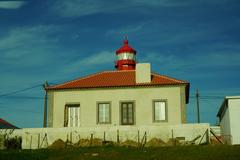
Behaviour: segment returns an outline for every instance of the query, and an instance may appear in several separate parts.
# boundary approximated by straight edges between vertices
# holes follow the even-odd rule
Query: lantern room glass
[[[127,53],[122,53],[117,55],[118,60],[135,60],[135,56],[134,53],[129,53],[125,52]]]

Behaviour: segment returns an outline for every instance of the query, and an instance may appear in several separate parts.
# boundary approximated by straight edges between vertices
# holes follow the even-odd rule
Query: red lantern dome
[[[117,59],[115,66],[116,69],[119,70],[135,70],[136,62],[136,57],[135,59],[136,54],[136,50],[131,47],[128,43],[128,39],[124,40],[124,45],[116,51]]]

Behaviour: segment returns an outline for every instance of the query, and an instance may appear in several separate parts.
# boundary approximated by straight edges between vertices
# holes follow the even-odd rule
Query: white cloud
[[[98,53],[90,56],[86,58],[81,60],[79,63],[83,65],[90,65],[88,66],[96,65],[100,65],[108,63],[113,61],[115,53],[114,55],[114,52],[104,51],[99,53]]]
[[[134,4],[134,3],[143,5],[152,6],[170,7],[176,7],[189,5],[193,3],[194,3],[194,1],[188,0],[183,1],[175,0],[131,0],[132,3]]]
[[[138,24],[134,25],[128,26],[122,28],[116,29],[112,29],[106,32],[105,35],[106,36],[114,36],[119,35],[117,36],[128,35],[134,33],[141,32],[144,28],[144,24]]]
[[[27,42],[27,41],[32,43],[37,42],[37,43],[46,41],[46,36],[53,31],[57,31],[58,29],[58,27],[53,25],[37,25],[39,26],[27,27],[20,27],[9,30],[8,34],[4,37],[0,38],[0,46],[1,50],[3,48],[5,49],[9,47],[12,48],[17,47],[13,45],[24,45],[22,44]],[[32,41],[33,38],[37,38],[36,39]]]
[[[0,62],[1,64],[10,65],[20,65],[20,64],[24,66],[27,65],[35,65],[39,64],[39,63],[47,60],[46,56],[49,57],[48,53],[49,53],[54,46],[55,42],[57,42],[57,40],[58,39],[47,36],[51,33],[53,33],[57,30],[57,26],[41,26],[40,24],[40,26],[15,28],[9,31],[5,37],[1,37],[0,40],[0,53],[1,51],[0,58]]]
[[[46,80],[52,80],[57,78],[55,77],[66,77],[61,74],[64,67],[64,60],[65,60],[61,54],[63,47],[59,43],[57,38],[59,34],[64,29],[60,26],[50,25],[38,25],[36,26],[15,28],[11,29],[7,32],[5,36],[0,37],[0,71],[1,75],[0,84],[1,91],[6,93],[10,90],[14,90],[23,88],[26,86],[30,86],[42,83]],[[38,88],[38,93],[42,93],[42,89]]]
[[[61,16],[66,17],[75,17],[89,15],[99,13],[116,13],[123,12],[132,11],[138,7],[144,6],[148,6],[155,7],[160,5],[161,6],[171,6],[169,5],[177,6],[181,6],[185,4],[185,3],[177,1],[171,2],[164,0],[154,0],[150,1],[142,0],[125,0],[117,2],[117,3],[113,1],[105,1],[93,0],[89,1],[81,0],[59,0],[52,4],[51,9],[56,13]]]
[[[116,4],[116,1],[106,0],[102,1],[98,0],[93,0],[89,1],[83,0],[58,0],[50,4],[50,10],[51,10],[57,14],[64,17],[75,17],[89,15],[99,13],[115,13],[132,11],[137,10],[143,12],[147,10],[151,11],[151,8],[164,7],[181,7],[199,5],[212,4],[216,5],[218,4],[222,4],[227,2],[227,0],[222,0],[224,1],[220,2],[216,0],[208,1],[210,0],[198,0],[200,1],[188,0],[183,1],[177,0],[126,0],[118,1]]]
[[[203,5],[209,4],[213,4],[215,5],[228,3],[232,0],[220,0],[222,1],[216,0],[210,0],[212,1],[206,0],[197,0],[199,1],[191,0],[183,0],[185,1],[179,0],[129,0],[133,3],[134,5],[134,3],[143,5],[148,6],[157,7],[155,6],[166,7],[175,7],[192,6],[200,5],[205,4]]]
[[[210,52],[206,53],[206,51],[204,54],[194,53],[191,55],[181,57],[179,56],[171,55],[167,55],[154,53],[150,53],[144,58],[139,60],[142,62],[151,62],[155,65],[159,65],[159,68],[164,71],[175,70],[183,70],[194,69],[192,70],[204,68],[219,67],[230,67],[239,66],[240,56],[239,52],[225,53],[227,52]],[[209,73],[202,73],[206,75]]]
[[[114,52],[108,51],[103,51],[98,53],[97,53],[90,56],[82,59],[78,61],[76,61],[66,67],[65,70],[67,72],[72,71],[70,72],[79,71],[79,68],[85,68],[96,67],[100,65],[109,64],[113,63],[114,57],[115,56]]]
[[[25,3],[24,1],[0,1],[0,10],[1,8],[6,9],[17,9],[22,7]]]
[[[52,4],[51,9],[55,12],[61,16],[66,17],[74,17],[88,15],[106,11],[113,10],[108,6],[106,6],[106,4],[104,2],[96,0],[87,1],[83,0],[59,0]],[[114,6],[113,8],[115,8]]]

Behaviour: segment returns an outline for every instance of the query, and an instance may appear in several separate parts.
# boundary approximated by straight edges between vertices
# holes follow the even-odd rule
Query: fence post
[[[119,138],[119,130],[117,130],[117,141],[118,145],[120,141]]]
[[[104,138],[103,136],[104,143],[106,141],[105,136],[105,130],[104,133]]]
[[[72,145],[72,132],[70,132],[70,145]]]
[[[30,137],[30,149],[32,149],[32,134]]]
[[[147,141],[147,134],[145,130],[144,135],[141,142],[142,148],[144,147]]]
[[[138,129],[138,146],[140,142],[140,133]]]
[[[38,150],[40,147],[40,132],[38,135]]]
[[[92,145],[93,137],[93,133],[91,133],[90,142],[90,147]]]
[[[208,130],[209,129],[207,129],[202,136],[202,137],[199,142],[200,145],[202,141],[205,135],[206,135],[206,138],[208,138],[207,137],[206,133],[207,135]],[[206,140],[209,141],[207,139]]]
[[[80,134],[78,134],[78,139],[79,137],[78,143],[78,147],[80,143]]]
[[[145,139],[144,146],[147,142],[147,132],[145,130]]]
[[[209,133],[209,129],[207,129],[206,134],[206,143],[209,144],[210,144],[210,138]]]

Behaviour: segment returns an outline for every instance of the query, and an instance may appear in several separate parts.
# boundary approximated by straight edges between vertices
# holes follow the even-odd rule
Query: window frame
[[[111,101],[100,101],[96,103],[96,112],[97,110],[96,115],[96,123],[99,124],[111,124],[111,114],[112,116],[111,111]],[[100,122],[99,119],[99,104],[109,104],[109,122]]]
[[[166,99],[155,99],[153,100],[152,101],[152,118],[154,123],[168,122],[168,100]],[[155,103],[158,102],[164,102],[165,104],[165,120],[156,120],[155,117]]]
[[[119,115],[120,119],[120,125],[135,125],[136,123],[136,119],[135,118],[136,114],[135,107],[135,101],[120,101],[120,105],[119,103],[120,107],[120,117]],[[124,104],[132,104],[133,109],[132,110],[132,118],[133,122],[131,123],[123,123],[123,114],[122,105]]]

